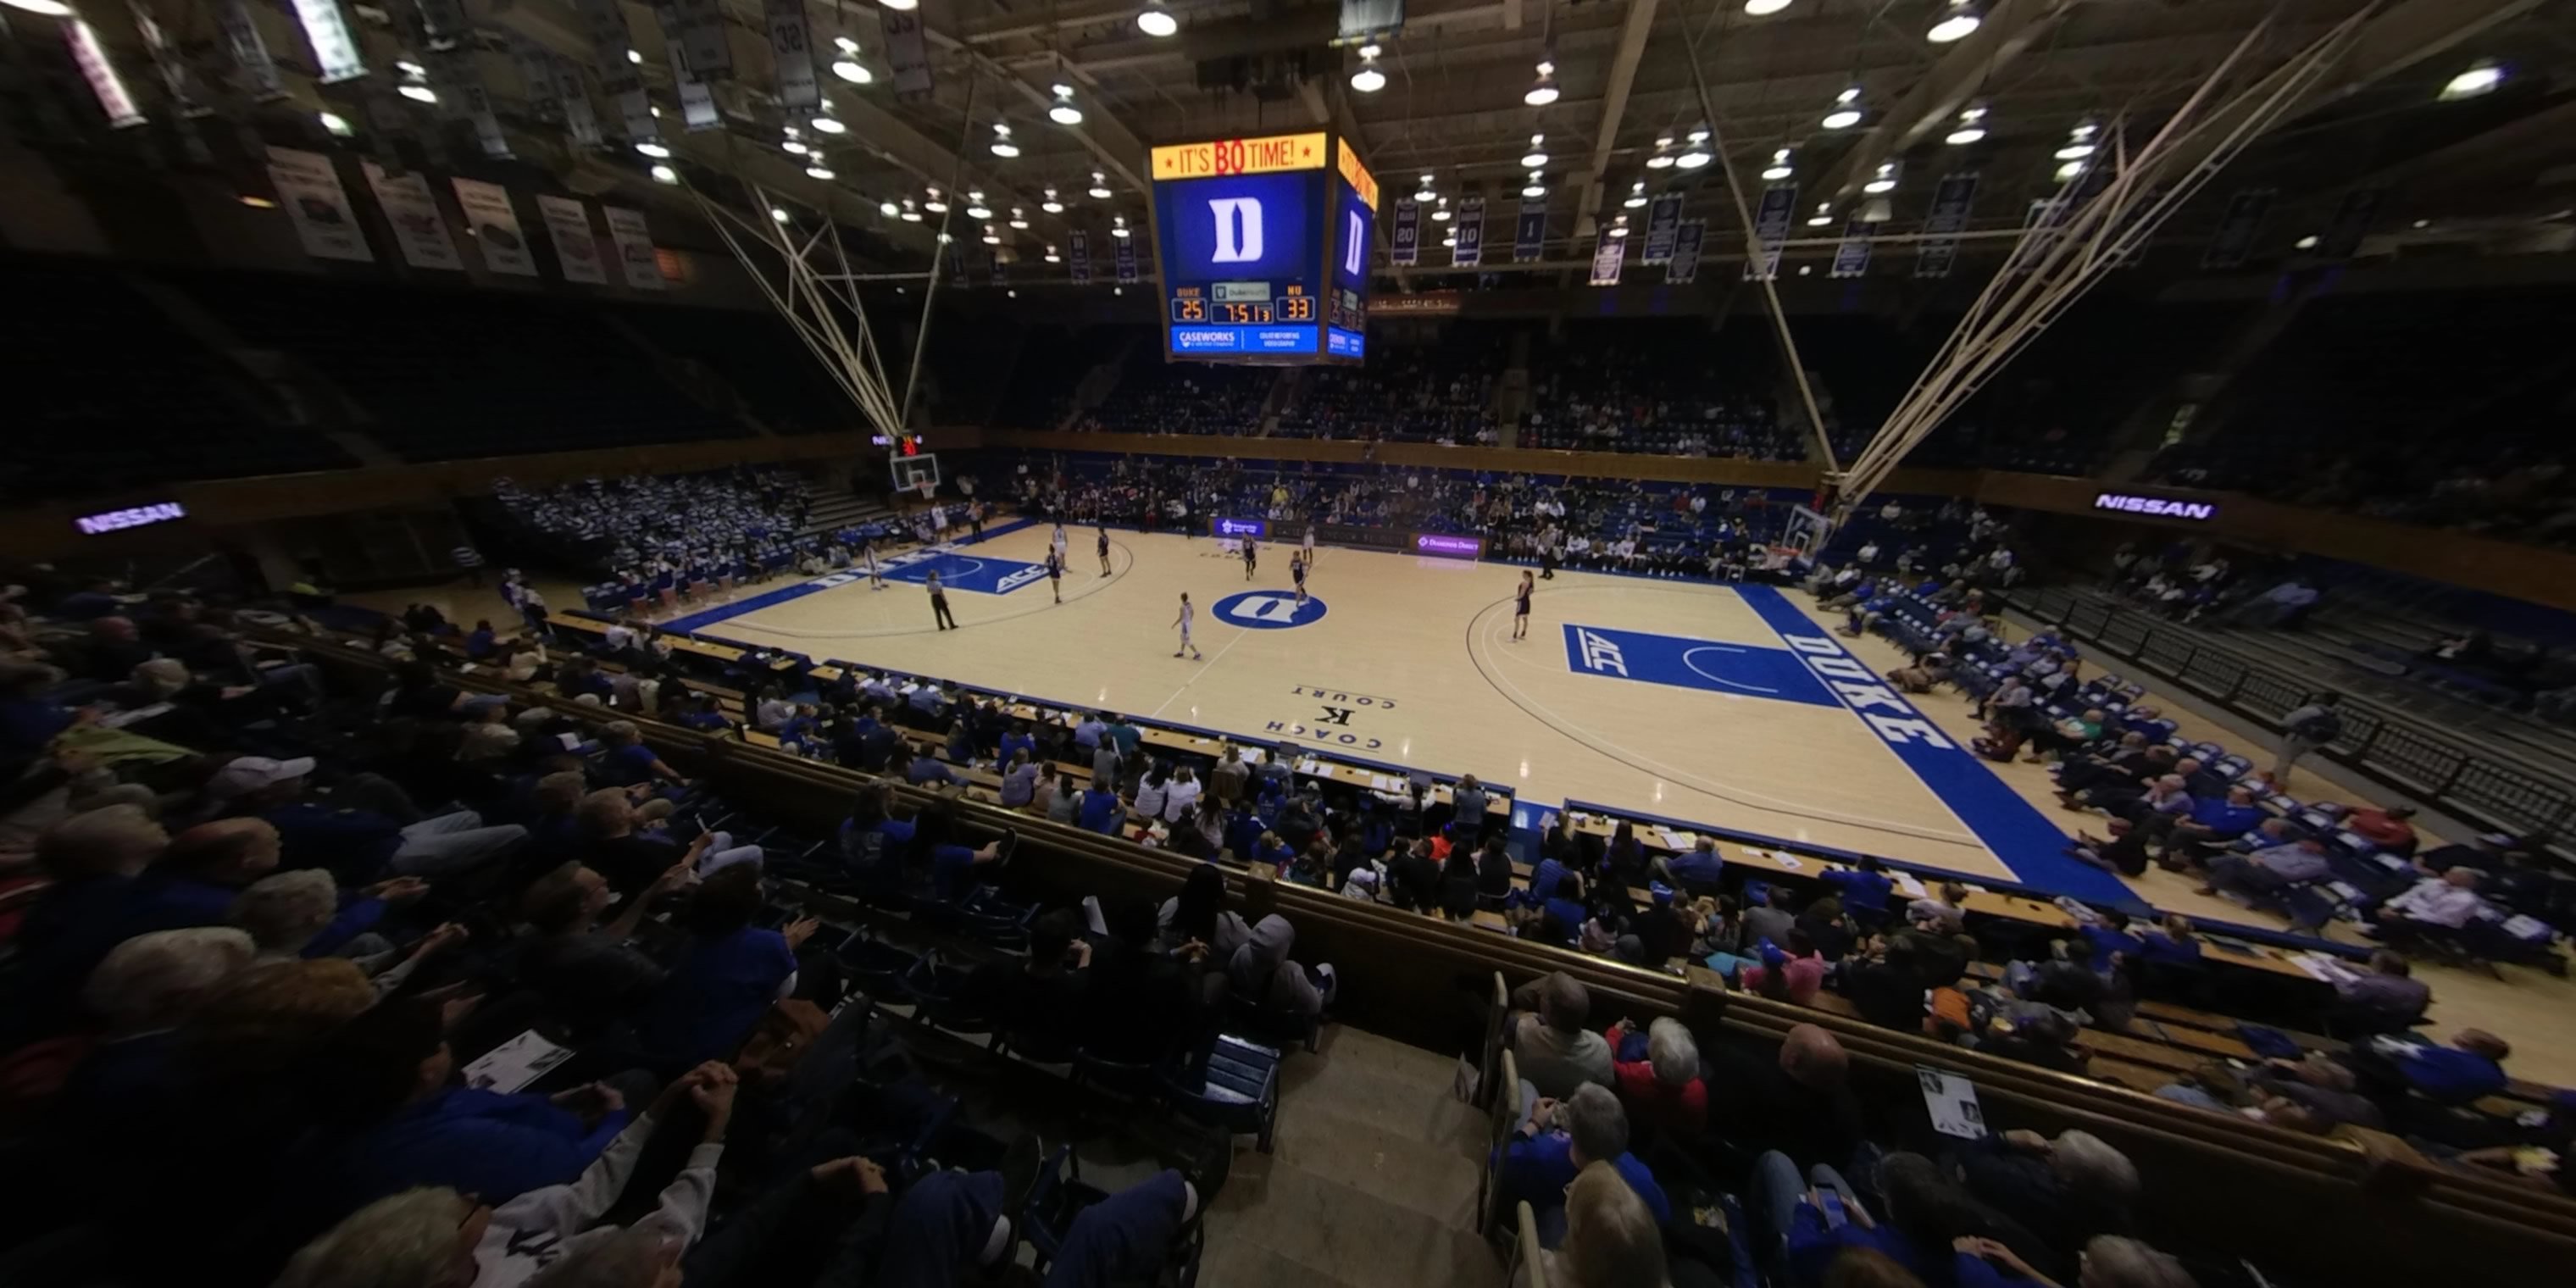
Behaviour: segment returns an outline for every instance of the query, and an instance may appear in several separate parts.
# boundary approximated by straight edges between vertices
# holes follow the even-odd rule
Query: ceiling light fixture
[[[406,83],[399,86],[397,92],[404,97],[423,104],[435,104],[438,100],[438,96],[428,85],[420,83]]]
[[[1457,240],[1454,234],[1443,238],[1442,244],[1444,248],[1450,248],[1454,249],[1457,243]]]
[[[676,184],[680,181],[677,172],[667,164],[656,164],[650,168],[650,175],[655,181],[666,184]]]
[[[1860,104],[1862,90],[1857,86],[1851,86],[1840,92],[1836,98],[1834,108],[1821,118],[1823,128],[1834,130],[1849,128],[1859,123],[1865,114]]]
[[[1543,55],[1536,65],[1537,78],[1531,87],[1524,95],[1524,102],[1530,106],[1543,107],[1556,102],[1560,96],[1560,91],[1554,77],[1555,66],[1551,57]]]
[[[244,206],[256,209],[276,209],[278,203],[273,199],[251,194],[240,194],[237,200]],[[5,0],[10,3],[15,4],[15,0]],[[15,7],[26,7],[19,5]]]
[[[1955,42],[1974,32],[1981,25],[1982,17],[1975,0],[1949,0],[1943,13],[1927,31],[1926,39],[1932,43],[1943,44]]]
[[[1871,179],[1863,185],[1864,193],[1875,195],[1890,192],[1897,186],[1900,172],[1900,162],[1888,161],[1877,166]]]
[[[333,136],[345,138],[353,136],[354,130],[347,119],[334,112],[323,111],[317,113],[316,119],[326,131]]]
[[[1829,226],[1832,222],[1831,206],[1830,202],[1819,203],[1816,212],[1806,220],[1807,226],[1816,227]]]
[[[1055,123],[1066,126],[1079,125],[1085,117],[1074,101],[1074,90],[1071,85],[1059,83],[1052,86],[1055,100],[1048,110],[1049,116]]]
[[[1778,181],[1787,179],[1793,176],[1794,168],[1791,164],[1793,149],[1784,146],[1776,149],[1770,164],[1762,171],[1760,177],[1766,181]]]
[[[1096,200],[1110,200],[1113,194],[1106,184],[1105,173],[1095,169],[1092,173],[1092,185],[1088,190],[1088,195]]]
[[[1063,204],[1059,199],[1055,188],[1049,187],[1044,190],[1044,199],[1041,204],[1042,211],[1051,214],[1060,214],[1064,208]]]
[[[1000,244],[1001,240],[996,229],[990,225],[986,225],[981,238],[983,244],[996,246]]]
[[[785,224],[791,221],[791,214],[782,207],[771,207],[770,214],[775,223]]]
[[[901,12],[909,12],[915,10],[918,6],[918,0],[879,0],[880,8]]]
[[[643,57],[639,51],[630,47],[626,52],[627,61],[631,64],[636,64],[640,65],[643,61]]]
[[[1648,169],[1666,169],[1675,164],[1670,150],[1674,141],[1670,135],[1664,135],[1657,138],[1654,152],[1644,163]]]
[[[1708,143],[1712,133],[1705,125],[1688,133],[1689,146],[1674,159],[1674,164],[1680,168],[1688,170],[1704,167],[1714,159]]]
[[[2319,243],[2319,238],[2313,234],[2300,237],[2294,244],[2295,249],[2303,251],[2315,249]]]
[[[1792,0],[1744,0],[1743,11],[1746,15],[1756,17],[1767,16],[1781,11],[1788,7]]]
[[[1986,107],[1980,105],[1967,108],[1960,113],[1958,126],[1945,136],[1944,142],[1949,145],[1958,146],[1972,145],[1986,138],[1988,131],[1983,123],[1988,111]]]
[[[1521,158],[1521,165],[1526,168],[1537,169],[1546,165],[1548,161],[1548,155],[1543,149],[1543,134],[1533,133],[1530,144],[1530,151]]]
[[[911,199],[905,199],[902,204],[902,212],[900,216],[903,221],[918,223],[923,222],[923,215],[915,206]]]
[[[1015,158],[1021,155],[1021,148],[1012,140],[1010,127],[1004,122],[996,121],[993,127],[994,137],[989,149],[993,155],[1004,158]]]
[[[634,146],[637,152],[650,158],[659,159],[668,159],[671,155],[671,151],[666,145],[656,141],[647,140],[637,142]]]
[[[823,181],[830,181],[836,177],[835,172],[818,160],[807,167],[806,172],[810,178]]]
[[[2085,160],[2070,160],[2062,163],[2056,168],[2055,177],[2060,182],[2070,181],[2082,174],[2089,167]]]
[[[784,141],[781,145],[782,149],[791,155],[804,155],[810,152],[809,146],[800,141],[792,138]]]
[[[1178,25],[1177,20],[1164,6],[1163,0],[1148,0],[1148,5],[1137,14],[1136,26],[1147,35],[1156,38],[1167,38],[1177,33]]]
[[[1009,221],[1009,226],[1017,230],[1027,230],[1030,225],[1021,207],[1013,206],[1011,210],[1011,217]]]
[[[2098,144],[2094,141],[2099,128],[2096,123],[2085,121],[2070,129],[2069,142],[2057,149],[2053,156],[2060,160],[2081,160],[2094,154],[2098,149]]]
[[[2506,76],[2506,70],[2492,59],[2482,59],[2450,79],[2439,93],[2439,100],[2451,101],[2479,96],[2497,89]]]
[[[408,76],[415,77],[426,77],[426,67],[417,61],[405,59],[396,61],[395,65],[397,70]]]
[[[1435,200],[1437,194],[1434,186],[1435,176],[1430,173],[1425,173],[1420,178],[1419,188],[1413,197],[1417,202],[1427,204]]]
[[[1626,209],[1637,209],[1649,204],[1645,191],[1645,181],[1639,180],[1634,182],[1631,192],[1622,204]]]
[[[844,133],[847,127],[836,119],[827,115],[813,117],[810,123],[812,128],[824,134],[838,135]]]
[[[923,204],[925,211],[936,214],[945,214],[949,208],[943,199],[940,188],[935,187],[927,187],[926,192],[926,199]]]
[[[1623,222],[1619,222],[1609,229],[1607,235],[1613,239],[1625,239],[1629,234],[1629,230]]]
[[[968,196],[968,205],[965,212],[969,218],[981,221],[991,219],[992,211],[985,203],[984,194],[980,191],[969,191]]]
[[[1375,64],[1382,51],[1381,46],[1371,43],[1362,46],[1359,51],[1362,65],[1350,76],[1350,85],[1358,93],[1374,93],[1382,90],[1387,82],[1386,76]]]
[[[1524,199],[1540,199],[1545,196],[1546,190],[1538,173],[1534,171],[1531,175],[1529,181],[1520,192]]]
[[[892,201],[885,201],[880,203],[879,209],[881,216],[892,218],[900,216],[902,208]]]
[[[1049,243],[1046,248],[1044,258],[1045,262],[1052,264],[1060,262],[1060,256],[1056,246]]]

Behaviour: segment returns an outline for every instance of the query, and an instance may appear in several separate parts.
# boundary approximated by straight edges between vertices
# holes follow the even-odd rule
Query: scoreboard
[[[1285,364],[1363,360],[1377,184],[1348,141],[1318,132],[1152,148],[1151,216],[1164,294],[1166,360]]]

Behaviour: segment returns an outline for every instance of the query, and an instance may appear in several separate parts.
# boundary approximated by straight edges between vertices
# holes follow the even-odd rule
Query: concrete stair
[[[798,535],[803,536],[826,533],[867,521],[887,517],[892,513],[882,502],[854,494],[845,487],[808,479],[802,485],[812,504],[807,520]]]
[[[1320,1052],[1292,1054],[1283,1076],[1282,1101],[1274,1154],[1239,1150],[1227,1186],[1210,1211],[1202,1282],[1232,1288],[1314,1288],[1318,1283],[1363,1288],[1410,1288],[1439,1284],[1500,1288],[1501,1259],[1473,1229],[1485,1130],[1482,1114],[1449,1094],[1456,1060],[1339,1025],[1325,1030]]]

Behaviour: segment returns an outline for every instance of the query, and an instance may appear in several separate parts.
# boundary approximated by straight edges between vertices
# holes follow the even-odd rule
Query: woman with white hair
[[[129,932],[124,915],[137,876],[169,849],[170,837],[163,827],[138,805],[119,802],[76,814],[52,826],[38,838],[35,859],[53,882],[30,907],[14,940],[17,968],[0,989],[0,1051],[56,1032],[78,1020],[78,994],[83,980]]]
[[[247,934],[230,928],[198,927],[147,933],[121,942],[90,974],[81,991],[82,1002],[105,1023],[105,1035],[67,1081],[60,1107],[79,1112],[92,1108],[108,1114],[125,1110],[128,1094],[159,1085],[175,1054],[177,1028],[195,1007],[229,977],[253,963],[254,944]]]
[[[302,960],[311,944],[342,915],[342,893],[325,869],[301,869],[270,875],[246,888],[233,902],[228,920],[251,936],[259,951],[255,960],[262,963]],[[404,951],[372,934],[359,937],[338,955],[349,957],[367,972],[380,996],[402,986],[427,958],[468,935],[463,925],[441,924]]]
[[[2197,1288],[2195,1277],[2178,1259],[2134,1238],[2106,1235],[2089,1239],[2077,1256],[2076,1288]],[[1960,1238],[1954,1246],[1962,1261],[1972,1257],[1985,1261],[2008,1276],[2003,1282],[2015,1288],[2061,1288],[2061,1284],[2031,1267],[2002,1242],[1985,1238]]]
[[[1708,1102],[1696,1044],[1687,1028],[1673,1017],[1660,1017],[1650,1023],[1641,1053],[1634,1053],[1634,1023],[1623,1018],[1604,1033],[1614,1053],[1613,1066],[1617,1090],[1633,1122],[1695,1135],[1705,1128]]]

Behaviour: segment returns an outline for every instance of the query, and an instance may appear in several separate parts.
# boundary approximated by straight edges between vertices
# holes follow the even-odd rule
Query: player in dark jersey
[[[1046,556],[1045,570],[1050,581],[1055,603],[1061,604],[1061,579],[1064,569],[1063,562],[1058,553],[1051,549]]]
[[[1098,527],[1097,548],[1101,566],[1101,576],[1107,576],[1111,574],[1110,547],[1110,540],[1106,532],[1105,525]]]
[[[1254,578],[1257,562],[1257,540],[1253,537],[1247,534],[1242,541],[1242,552],[1246,573],[1246,580],[1250,582]]]
[[[1512,639],[1516,641],[1525,638],[1529,622],[1534,585],[1534,574],[1524,569],[1515,593],[1515,622]]]
[[[1308,563],[1298,554],[1292,552],[1290,568],[1295,588],[1296,602],[1301,606],[1305,603],[1308,597],[1306,586]]]

